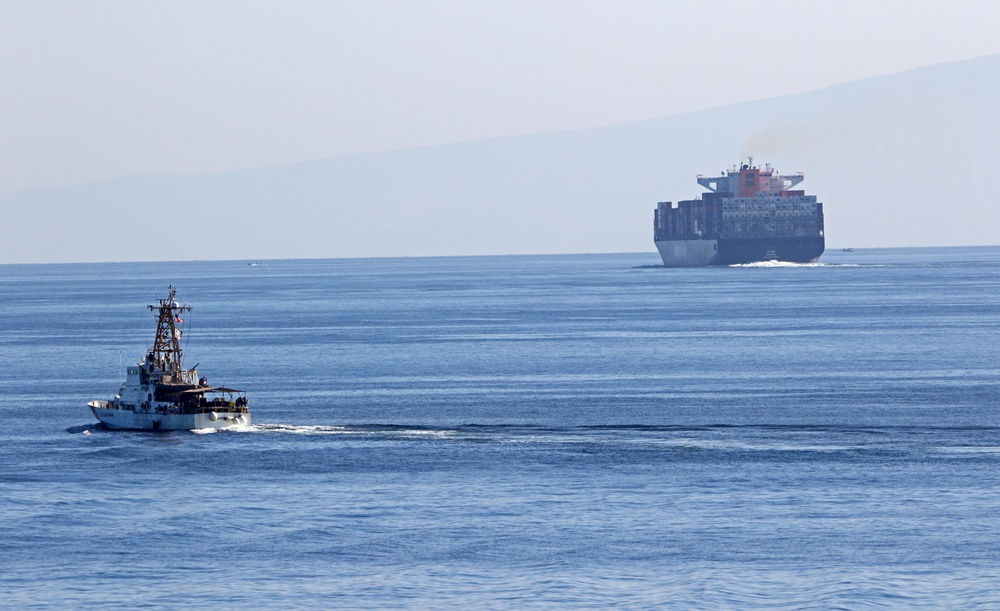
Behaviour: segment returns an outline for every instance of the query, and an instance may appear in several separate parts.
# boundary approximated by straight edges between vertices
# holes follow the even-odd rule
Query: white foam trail
[[[811,263],[799,263],[783,261],[775,261],[764,261],[741,264],[733,264],[728,267],[743,268],[799,268],[822,267],[826,267],[826,264],[817,262]]]
[[[247,432],[274,432],[305,435],[330,434],[341,434],[348,432],[347,428],[342,426],[320,425],[297,425],[275,424],[259,424],[242,428]]]
[[[225,431],[257,433],[277,433],[312,436],[319,435],[340,435],[394,437],[403,438],[423,437],[440,438],[453,436],[456,431],[446,430],[440,430],[393,428],[354,426],[310,425],[268,424],[257,424],[247,427],[227,427]]]

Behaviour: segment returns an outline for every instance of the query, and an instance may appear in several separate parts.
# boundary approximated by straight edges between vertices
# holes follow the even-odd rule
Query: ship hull
[[[824,237],[799,237],[777,238],[770,237],[754,238],[726,239],[657,240],[655,244],[666,267],[698,267],[743,264],[766,261],[778,261],[800,263],[816,262],[825,250]]]
[[[249,426],[251,422],[250,412],[228,411],[220,411],[204,413],[178,414],[143,412],[113,407],[107,401],[93,401],[88,404],[94,415],[105,428],[117,430],[169,431],[177,430],[220,429],[242,426]]]

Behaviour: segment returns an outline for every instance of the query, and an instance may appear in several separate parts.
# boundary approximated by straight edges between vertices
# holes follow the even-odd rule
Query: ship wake
[[[771,260],[769,261],[763,261],[728,265],[728,267],[739,268],[801,268],[824,267],[829,267],[826,264],[817,262],[807,263],[800,263],[784,261]]]

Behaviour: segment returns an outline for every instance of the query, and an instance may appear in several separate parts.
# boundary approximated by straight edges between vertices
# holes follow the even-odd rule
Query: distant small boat
[[[248,265],[251,266],[259,266],[262,265],[258,262],[248,262]]]
[[[841,248],[842,252],[854,252],[854,248]]]

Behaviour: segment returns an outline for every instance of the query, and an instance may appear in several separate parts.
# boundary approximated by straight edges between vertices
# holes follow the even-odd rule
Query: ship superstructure
[[[108,401],[102,400],[91,401],[88,405],[101,423],[112,429],[161,430],[187,430],[207,428],[220,428],[251,424],[251,417],[244,391],[226,387],[212,387],[206,377],[200,377],[196,368],[184,369],[180,342],[184,323],[183,316],[192,310],[190,305],[177,303],[175,289],[170,287],[169,296],[155,305],[148,305],[149,309],[157,314],[157,327],[153,345],[146,355],[138,364],[127,367],[126,379],[115,398]]]
[[[789,176],[780,174],[768,164],[763,167],[754,166],[751,157],[747,162],[715,177],[697,176],[697,182],[708,190],[700,199],[658,203],[654,217],[654,242],[666,267],[690,267],[737,264],[771,260],[806,263],[816,261],[825,249],[823,206],[815,196],[793,188],[804,180],[802,172]]]

